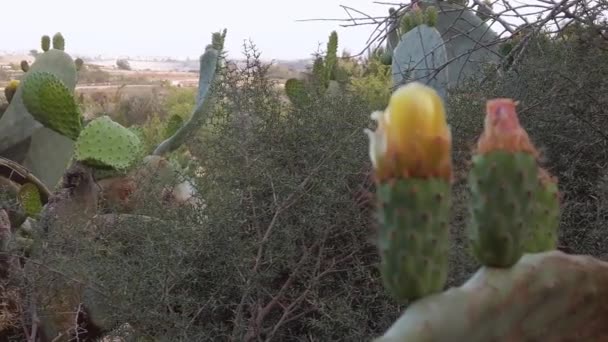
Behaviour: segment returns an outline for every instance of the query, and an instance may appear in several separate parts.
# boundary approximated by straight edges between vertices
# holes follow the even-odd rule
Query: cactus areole
[[[376,131],[366,130],[370,140],[370,153],[377,185],[378,215],[379,227],[378,246],[382,261],[380,266],[384,285],[393,297],[399,301],[414,300],[442,290],[447,278],[447,264],[449,237],[448,223],[450,202],[451,156],[451,134],[446,122],[444,106],[441,97],[431,87],[415,82],[401,87],[394,92],[385,111],[373,113],[372,117],[379,123]]]

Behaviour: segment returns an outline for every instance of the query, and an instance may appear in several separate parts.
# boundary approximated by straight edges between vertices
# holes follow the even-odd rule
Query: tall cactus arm
[[[482,268],[462,286],[414,302],[384,335],[374,342],[445,341],[602,341],[608,340],[608,264],[590,256],[567,255],[558,250],[535,254],[525,254],[513,268]]]
[[[209,91],[216,75],[216,71],[220,52],[211,46],[207,46],[205,53],[201,57],[200,62],[199,81],[199,85],[197,103],[189,121],[187,122],[170,137],[158,145],[158,147],[154,150],[153,155],[163,155],[172,152],[178,148],[201,126],[209,111],[207,105],[208,103]]]

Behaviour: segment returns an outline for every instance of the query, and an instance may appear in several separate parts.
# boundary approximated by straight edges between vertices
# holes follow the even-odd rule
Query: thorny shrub
[[[160,199],[147,194],[144,207],[130,214],[154,217],[149,219],[129,218],[111,226],[65,225],[51,231],[42,256],[44,267],[32,267],[31,278],[47,299],[57,298],[51,289],[61,289],[76,280],[90,286],[84,293],[94,319],[119,325],[126,322],[143,334],[174,340],[218,341],[231,339],[235,341],[272,340],[368,340],[382,333],[399,314],[398,308],[384,292],[376,266],[378,257],[371,239],[373,235],[367,189],[368,147],[362,128],[370,124],[369,107],[356,93],[348,92],[316,99],[305,113],[285,105],[278,88],[268,77],[268,66],[260,62],[260,55],[253,45],[245,45],[246,66],[235,69],[222,68],[213,90],[214,110],[207,125],[188,148],[194,162],[188,173],[206,204],[204,208],[168,208]]]

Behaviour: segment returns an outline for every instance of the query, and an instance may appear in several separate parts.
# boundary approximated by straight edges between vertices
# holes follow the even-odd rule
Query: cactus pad
[[[469,175],[469,186],[471,190],[470,207],[471,214],[469,230],[473,253],[476,258],[484,265],[492,267],[509,267],[516,263],[524,252],[522,245],[534,213],[533,200],[538,187],[538,176],[536,160],[533,155],[522,152],[514,153],[502,151],[495,151],[484,155],[478,155],[473,158],[473,165]]]
[[[558,235],[558,231],[560,219],[560,202],[557,181],[551,178],[546,171],[541,169],[541,176],[539,182],[539,186],[535,194],[535,207],[534,216],[529,227],[528,235],[525,239],[524,244],[524,251],[528,253],[538,253],[557,249]]]
[[[49,51],[50,50],[51,40],[49,36],[47,35],[45,35],[41,37],[41,49],[45,52]]]
[[[74,62],[75,62],[75,66],[77,71],[81,70],[84,64],[84,61],[80,58],[76,58]]]
[[[396,300],[414,300],[442,290],[447,278],[449,231],[448,221],[450,204],[450,183],[442,179],[405,179],[379,185],[377,195],[380,202],[379,219],[380,226],[379,237],[379,248],[382,259],[381,270],[384,285]]]
[[[58,32],[53,36],[52,43],[54,49],[61,50],[65,50],[65,41],[61,33]]]
[[[22,95],[23,101],[27,109],[35,119],[46,127],[73,140],[77,138],[82,128],[81,115],[72,93],[61,80],[51,73],[47,72],[36,71],[28,74],[23,83],[23,91]]]
[[[102,116],[90,122],[82,131],[76,142],[75,150],[76,160],[93,167],[123,170],[129,168],[135,161],[140,154],[141,148],[141,142],[137,135],[128,129],[115,122],[108,116]]]
[[[40,194],[37,186],[31,183],[26,183],[20,187],[19,194],[18,193],[20,204],[24,209],[26,214],[31,217],[38,215],[42,210],[42,202]]]
[[[26,60],[22,60],[20,64],[20,66],[23,72],[27,72],[29,69],[29,64]]]

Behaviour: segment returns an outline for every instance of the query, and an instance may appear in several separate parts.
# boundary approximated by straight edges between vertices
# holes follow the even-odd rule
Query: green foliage
[[[161,106],[163,110],[168,116],[172,116],[176,115],[181,117],[185,119],[189,118],[191,114],[193,105],[196,101],[196,93],[195,89],[191,88],[169,87]]]
[[[177,115],[173,115],[171,116],[170,116],[166,124],[165,132],[164,133],[163,138],[166,139],[170,137],[176,133],[179,128],[183,125],[184,121],[184,120],[181,116]]]
[[[351,80],[350,89],[364,99],[365,103],[369,104],[371,110],[382,110],[387,106],[391,93],[392,79],[390,71],[390,66],[385,65],[375,58],[368,61],[368,62],[362,75],[358,75]]]
[[[45,267],[30,266],[28,274],[39,288],[49,289],[42,298],[50,300],[75,279],[94,285],[85,295],[97,322],[129,322],[135,336],[147,335],[159,340],[213,341],[231,339],[238,341],[252,339],[285,340],[313,338],[320,340],[368,340],[382,331],[396,316],[396,306],[383,291],[376,265],[378,259],[369,240],[369,207],[360,201],[367,188],[359,188],[366,179],[366,142],[360,138],[361,126],[369,123],[368,105],[355,93],[349,91],[332,98],[316,98],[305,111],[284,105],[281,92],[268,77],[269,66],[262,63],[255,51],[245,50],[247,61],[237,69],[221,68],[220,79],[210,91],[214,100],[209,124],[196,136],[197,143],[188,146],[191,165],[187,174],[194,184],[198,200],[205,200],[205,207],[171,207],[159,197],[152,196],[152,189],[169,185],[155,179],[141,190],[145,205],[126,216],[105,225],[96,221],[94,227],[69,223],[51,231],[41,257]],[[70,277],[58,277],[48,269],[59,271]],[[261,305],[268,310],[254,310]]]
[[[314,59],[312,70],[312,83],[316,90],[317,89],[320,94],[325,90],[328,85],[329,80],[326,77],[326,71],[324,59],[320,55]]]
[[[305,82],[304,81],[297,79],[292,78],[287,80],[285,84],[285,90],[286,94],[292,103],[293,104],[298,107],[303,106],[309,100]]]
[[[329,37],[325,59],[325,66],[327,75],[326,78],[328,80],[335,80],[335,75],[337,67],[338,36],[336,31],[332,31]]]

